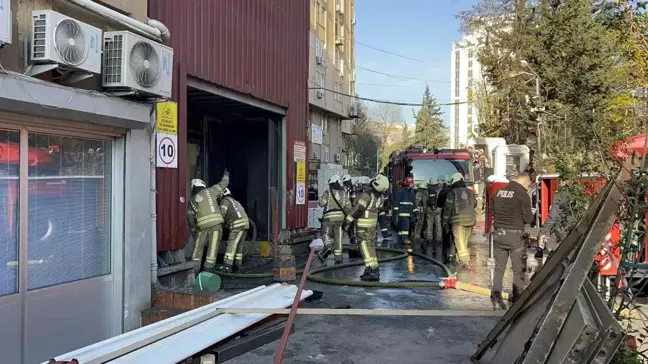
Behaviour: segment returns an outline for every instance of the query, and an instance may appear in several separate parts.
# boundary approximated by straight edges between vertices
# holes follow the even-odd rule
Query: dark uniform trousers
[[[513,230],[495,229],[494,234],[494,253],[495,267],[494,274],[493,291],[497,291],[501,292],[503,288],[503,279],[509,257],[510,255],[513,273],[513,297],[519,296],[523,290],[524,286],[524,271],[526,263],[526,250],[524,242],[522,230]]]
[[[442,262],[444,257],[443,242],[443,236],[441,214],[442,209],[428,207],[426,215],[425,238],[428,244],[431,244],[430,248],[434,249],[434,258]]]

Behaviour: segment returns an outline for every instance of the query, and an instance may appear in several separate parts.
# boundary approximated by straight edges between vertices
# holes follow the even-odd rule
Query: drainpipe
[[[100,16],[111,21],[121,24],[136,33],[143,36],[157,41],[168,42],[170,38],[170,33],[168,28],[162,23],[153,19],[148,19],[147,23],[145,23],[90,0],[66,0],[70,3],[74,4]]]
[[[158,267],[157,262],[157,226],[156,203],[156,197],[157,193],[156,188],[156,139],[155,116],[152,121],[150,129],[151,133],[150,142],[150,170],[151,180],[150,184],[151,216],[150,224],[151,234],[151,284],[156,285],[158,281],[157,276],[157,271]]]

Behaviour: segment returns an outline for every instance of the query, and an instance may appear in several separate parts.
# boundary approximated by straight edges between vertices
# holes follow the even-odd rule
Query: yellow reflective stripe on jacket
[[[376,227],[377,221],[377,219],[373,218],[358,218],[357,221],[357,227],[368,228]]]
[[[197,223],[198,227],[202,228],[207,227],[211,227],[220,224],[222,224],[224,221],[223,217],[219,214],[213,214],[206,216],[198,218],[197,219]]]
[[[335,217],[344,218],[345,216],[343,212],[341,211],[330,211],[323,214],[323,217]]]
[[[401,217],[410,217],[410,213],[399,213],[398,216]]]
[[[400,204],[403,205],[413,205],[413,202],[407,201],[401,201]]]
[[[247,218],[242,218],[236,220],[230,224],[230,228],[242,228],[247,229],[249,226],[249,222]]]

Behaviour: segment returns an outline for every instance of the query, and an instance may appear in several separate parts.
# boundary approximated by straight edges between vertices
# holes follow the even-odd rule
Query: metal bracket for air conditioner
[[[604,364],[609,362],[625,337],[623,329],[587,277],[601,243],[611,227],[623,197],[618,185],[630,176],[625,173],[610,181],[575,227],[551,255],[519,298],[482,342],[471,359],[478,362],[488,350],[498,345],[491,362],[501,364]]]
[[[74,70],[71,70],[61,65],[56,63],[50,64],[38,64],[30,65],[25,73],[25,75],[32,77],[51,71],[56,70],[60,70],[62,77],[60,78],[61,84],[65,84],[67,85],[75,83],[93,77],[94,75],[93,73]]]

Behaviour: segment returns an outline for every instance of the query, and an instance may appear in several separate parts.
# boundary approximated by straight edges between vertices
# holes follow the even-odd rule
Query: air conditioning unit
[[[342,4],[341,3],[337,3],[339,4],[336,4],[336,12],[341,13],[339,14],[344,14],[344,8]]]
[[[11,44],[12,40],[12,25],[11,0],[0,0],[0,44]]]
[[[335,36],[335,41],[336,45],[341,45],[345,44],[343,42],[343,37],[341,36]]]
[[[317,90],[316,93],[317,98],[323,98],[324,94],[324,91],[322,90]]]
[[[318,152],[313,152],[313,159],[319,160],[320,159],[319,154]]]
[[[103,87],[111,92],[119,94],[136,92],[158,97],[167,98],[171,97],[173,73],[172,67],[173,63],[173,49],[169,47],[127,31],[105,32],[104,38]]]
[[[348,109],[348,114],[349,118],[357,118],[359,117],[358,108],[354,105],[350,105]]]
[[[341,158],[341,155],[339,153],[335,153],[337,154],[334,154],[334,161],[336,162],[340,162]]]
[[[351,71],[350,74],[351,82],[355,82],[356,80],[356,71]]]
[[[58,68],[75,71],[82,71],[97,74],[101,72],[101,44],[102,30],[51,10],[32,11],[31,47],[30,56],[33,70],[29,75],[34,75]]]
[[[316,63],[319,65],[323,64],[324,60],[323,61],[323,56],[316,56]]]

